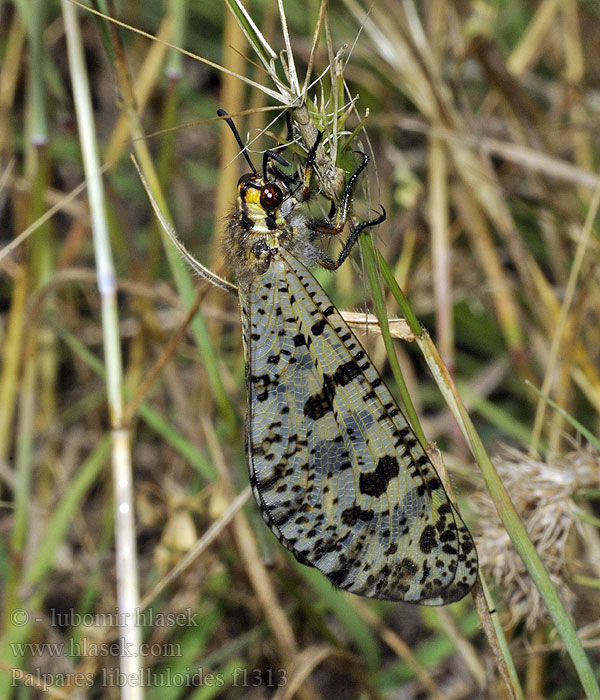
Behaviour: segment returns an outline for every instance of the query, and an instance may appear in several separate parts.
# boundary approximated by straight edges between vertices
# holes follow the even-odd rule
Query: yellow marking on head
[[[251,204],[258,205],[261,209],[263,209],[260,205],[260,199],[261,191],[259,188],[251,187],[247,187],[244,192],[243,199],[247,204]]]
[[[246,199],[245,201],[247,214],[252,220],[254,224],[255,233],[261,230],[264,234],[269,230],[264,223],[265,218],[267,213],[260,203],[252,200]]]

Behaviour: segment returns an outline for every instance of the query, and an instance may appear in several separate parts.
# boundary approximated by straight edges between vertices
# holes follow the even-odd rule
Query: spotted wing
[[[461,599],[471,588],[477,575],[477,557],[471,535],[448,498],[436,472],[363,348],[308,269],[283,248],[266,273],[255,280],[241,302],[248,367],[248,453],[251,485],[264,518],[280,541],[303,563],[317,567],[337,587],[366,597],[441,605]]]

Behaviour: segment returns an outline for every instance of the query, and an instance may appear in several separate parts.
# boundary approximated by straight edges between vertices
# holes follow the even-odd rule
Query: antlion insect
[[[264,152],[262,174],[254,166],[231,119],[221,109],[252,171],[239,179],[237,204],[227,223],[224,244],[227,260],[237,280],[242,320],[248,400],[247,453],[252,490],[265,521],[280,541],[303,564],[316,567],[338,588],[370,598],[435,605],[451,603],[464,597],[474,584],[478,571],[477,556],[471,535],[447,495],[435,469],[369,357],[309,269],[315,263],[333,271],[343,263],[363,230],[385,221],[385,210],[374,219],[354,224],[349,216],[354,185],[369,161],[366,154],[349,179],[338,207],[325,219],[315,220],[300,212],[300,205],[310,198],[315,156],[322,137],[320,133],[307,156],[301,183],[277,167],[289,165],[276,149]],[[348,223],[351,233],[335,261],[314,244],[320,236],[339,235]],[[167,231],[191,266],[221,288],[234,289],[194,260],[172,233]]]

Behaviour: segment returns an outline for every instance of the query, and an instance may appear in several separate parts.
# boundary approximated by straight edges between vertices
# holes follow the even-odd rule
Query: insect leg
[[[266,150],[263,155],[263,177],[268,182],[269,178],[267,171],[270,159],[271,160],[275,161],[284,166],[289,166],[290,164],[283,156],[279,155],[278,151],[274,150]]]
[[[370,220],[361,222],[355,227],[351,227],[351,231],[349,236],[343,247],[337,260],[334,260],[321,250],[316,250],[316,262],[323,267],[327,269],[334,270],[338,269],[348,256],[351,250],[356,243],[362,231],[369,227],[381,224],[386,218],[386,212],[382,205],[379,216]]]
[[[271,165],[269,171],[273,174],[291,190],[294,185],[298,185],[291,193],[294,198],[296,203],[306,201],[310,198],[311,190],[311,183],[317,150],[323,137],[323,133],[319,131],[317,137],[307,156],[302,179],[302,183],[298,184],[299,179],[297,173],[290,175],[283,173],[280,169],[275,166]],[[291,141],[291,120],[288,123],[288,142]],[[335,206],[332,202],[332,207],[331,211],[335,213]],[[301,189],[300,194],[296,193]],[[285,114],[289,117],[289,112]]]
[[[305,202],[310,198],[311,183],[314,170],[314,165],[318,148],[323,138],[323,132],[319,131],[312,147],[308,153],[304,169],[302,191],[298,197],[297,196],[298,201]]]
[[[288,186],[293,183],[293,177],[284,173],[276,166],[269,163],[271,159],[285,166],[290,165],[284,158],[278,155],[284,151],[293,139],[293,129],[290,111],[285,111],[287,129],[286,142],[275,147],[265,152],[263,158],[263,175],[266,180],[270,180],[267,170],[268,165],[270,170],[276,177],[284,182]]]
[[[333,204],[330,213],[330,217],[335,216],[333,220],[330,218],[312,221],[307,223],[308,228],[320,234],[335,235],[340,234],[346,223],[352,200],[352,193],[358,177],[366,167],[369,161],[369,157],[365,153],[357,152],[363,157],[362,162],[350,177],[343,194],[337,210]]]

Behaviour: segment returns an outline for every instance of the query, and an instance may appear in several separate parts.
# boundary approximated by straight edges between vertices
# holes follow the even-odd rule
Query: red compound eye
[[[260,205],[266,210],[271,210],[281,205],[283,198],[283,194],[280,188],[276,185],[272,184],[268,184],[261,188],[260,197]]]

